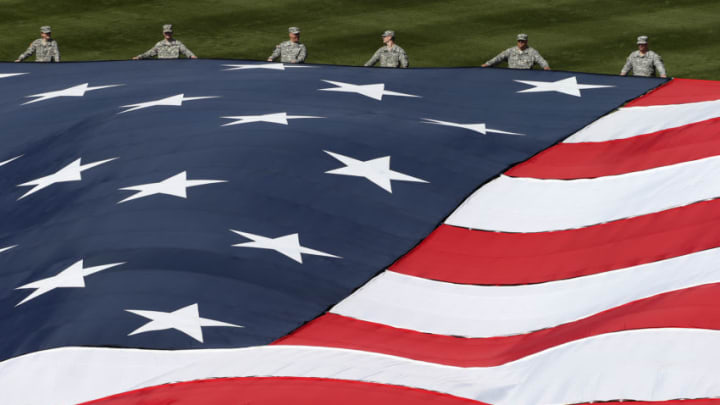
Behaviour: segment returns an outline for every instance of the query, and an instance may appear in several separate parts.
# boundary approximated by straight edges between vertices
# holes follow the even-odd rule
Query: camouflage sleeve
[[[399,59],[401,68],[408,68],[409,64],[408,55],[404,50],[404,48],[400,54],[400,55]]]
[[[188,58],[195,57],[197,56],[182,43],[183,42],[178,41],[179,45],[179,51]]]
[[[367,67],[372,66],[378,62],[380,58],[380,49],[378,49],[373,55],[373,56],[363,65]]]
[[[631,56],[628,56],[625,64],[621,70],[621,75],[625,75],[629,73],[632,69],[632,67]]]
[[[666,75],[666,70],[663,62],[661,56],[656,54],[654,59],[653,61],[655,68],[657,71],[659,75],[664,76]]]
[[[37,42],[33,41],[26,50],[26,51],[21,54],[17,59],[21,61],[32,55],[35,52],[36,48],[36,43]]]
[[[534,50],[534,60],[541,68],[546,69],[544,68],[549,68],[549,64],[548,63],[537,50]]]
[[[158,44],[155,44],[151,49],[139,55],[138,56],[139,59],[145,59],[157,56],[159,47],[158,48]]]
[[[507,60],[510,54],[510,49],[506,49],[493,58],[484,63],[491,66],[492,66]]]
[[[53,41],[53,47],[52,51],[51,60],[53,60],[56,62],[60,62],[60,54],[58,45],[56,41]]]
[[[281,56],[281,46],[279,45],[277,45],[275,49],[269,58],[269,59],[273,60]]]
[[[305,60],[307,56],[307,50],[305,45],[303,43],[300,48],[300,52],[298,54],[296,61],[296,63],[303,63]]]

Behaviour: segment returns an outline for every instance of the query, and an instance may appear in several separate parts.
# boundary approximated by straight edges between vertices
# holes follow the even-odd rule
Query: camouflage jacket
[[[404,68],[408,68],[409,64],[408,57],[403,48],[395,44],[390,48],[384,46],[378,49],[370,59],[366,62],[364,66],[373,66],[379,61],[381,67]]]
[[[17,59],[21,61],[35,53],[35,58],[36,62],[49,62],[53,61],[58,62],[60,61],[60,55],[57,43],[54,39],[46,40],[40,38],[33,41],[24,53],[21,54]]]
[[[180,41],[175,39],[167,40],[163,39],[155,44],[151,49],[142,54],[138,55],[138,59],[145,59],[157,56],[158,59],[178,59],[181,53],[188,58],[196,56],[192,51],[191,51]]]
[[[666,75],[666,71],[661,56],[650,50],[647,53],[643,54],[639,51],[632,52],[628,57],[626,62],[621,71],[621,74],[628,74],[631,70],[634,76],[653,76],[656,72],[660,75]]]
[[[300,43],[294,43],[291,41],[284,41],[276,46],[274,51],[269,58],[273,60],[280,57],[280,62],[287,63],[302,63],[305,61],[307,54],[307,50],[304,44]]]
[[[491,66],[504,61],[508,61],[508,66],[513,69],[532,69],[533,65],[536,64],[543,68],[549,67],[547,61],[542,57],[538,51],[531,47],[528,47],[522,50],[517,47],[512,47],[505,50],[493,58],[487,61],[486,64]]]

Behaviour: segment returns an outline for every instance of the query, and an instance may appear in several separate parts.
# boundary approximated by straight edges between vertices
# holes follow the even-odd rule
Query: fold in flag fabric
[[[21,65],[0,63],[0,325],[0,384],[3,404],[187,405],[238,402],[270,404],[473,404],[520,405],[634,401],[645,404],[713,404],[720,395],[720,342],[718,200],[720,87],[713,82],[622,77],[563,72],[473,68],[392,70],[313,65],[301,70],[248,61],[235,70],[227,59]]]

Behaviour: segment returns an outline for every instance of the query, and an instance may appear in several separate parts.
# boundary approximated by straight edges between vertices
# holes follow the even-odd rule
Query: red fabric
[[[720,200],[710,200],[656,213],[573,230],[533,233],[506,233],[471,230],[442,224],[415,248],[390,267],[392,271],[424,278],[464,284],[509,285],[545,282],[583,276],[679,256],[720,246]]]
[[[354,319],[335,314],[327,314],[320,317],[275,343],[283,345],[302,345],[336,347],[382,353],[424,361],[463,367],[485,367],[501,365],[561,344],[597,335],[625,330],[651,328],[689,328],[720,329],[720,308],[717,304],[720,293],[720,284],[711,284],[662,294],[623,305],[581,320],[523,335],[487,338],[466,338],[422,333]]]
[[[561,143],[542,152],[529,160],[510,169],[505,174],[509,176],[548,179],[567,179],[590,178],[628,173],[720,155],[720,118],[629,138],[603,142],[573,143]]]
[[[307,378],[253,377],[251,378],[228,378],[196,381],[158,386],[129,392],[85,403],[85,405],[245,405],[393,405],[483,405],[480,402],[429,391],[389,385],[338,380]]]
[[[630,405],[715,405],[720,404],[720,398],[709,398],[705,399],[683,399],[664,401],[612,401],[608,402],[604,401],[600,402],[594,402],[591,404],[600,405],[611,405],[615,404]],[[580,405],[586,405],[584,404],[577,404]]]
[[[715,81],[684,79],[673,79],[673,80],[651,92],[628,103],[626,107],[678,104],[717,100],[720,99],[720,82]]]

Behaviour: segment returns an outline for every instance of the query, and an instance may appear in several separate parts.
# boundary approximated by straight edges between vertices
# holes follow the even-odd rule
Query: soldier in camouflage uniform
[[[628,57],[626,62],[621,71],[620,75],[626,76],[631,70],[634,76],[642,76],[647,77],[654,76],[656,72],[663,78],[667,77],[665,68],[661,56],[649,49],[648,40],[648,36],[639,36],[637,39],[638,50],[631,53]]]
[[[551,70],[546,60],[542,57],[538,51],[533,48],[528,46],[528,34],[519,34],[517,37],[517,46],[505,50],[482,65],[482,67],[488,67],[507,60],[509,68],[514,69],[532,69],[534,64],[537,64],[545,70]]]
[[[363,66],[373,66],[379,61],[381,67],[402,68],[408,68],[409,64],[408,57],[404,49],[395,44],[395,32],[391,30],[387,30],[381,34],[384,45],[376,51],[372,57]]]
[[[173,38],[173,28],[171,24],[163,25],[163,31],[164,39],[156,43],[151,49],[144,53],[137,56],[133,57],[134,60],[151,58],[157,56],[158,59],[178,59],[181,53],[188,58],[197,59],[197,56],[191,51],[180,41]]]
[[[35,53],[35,62],[60,62],[60,55],[58,46],[56,41],[51,38],[51,26],[43,26],[39,29],[41,30],[41,38],[33,41],[24,53],[21,54],[15,62],[20,62]]]
[[[299,42],[301,30],[297,27],[289,27],[288,31],[289,35],[289,40],[278,44],[272,54],[267,60],[270,62],[280,57],[280,62],[285,63],[302,63],[305,61],[307,54],[307,50],[304,44]]]

